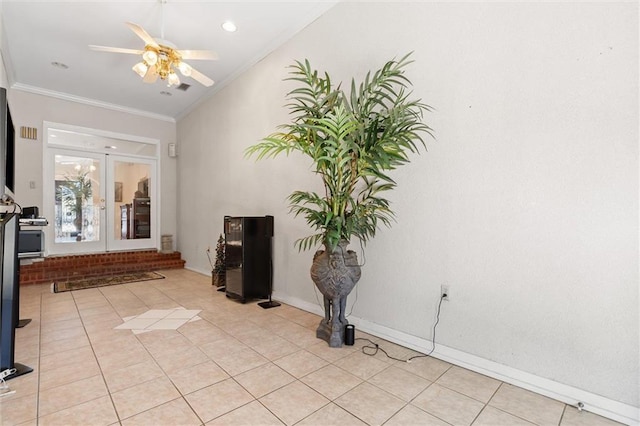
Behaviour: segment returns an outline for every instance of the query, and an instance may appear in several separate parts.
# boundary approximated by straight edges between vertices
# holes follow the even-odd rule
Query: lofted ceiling
[[[203,99],[209,96],[283,43],[334,5],[337,1],[211,1],[161,0],[131,1],[48,1],[2,0],[0,4],[2,19],[2,53],[11,88],[90,103],[164,119],[178,118]],[[162,35],[179,49],[214,50],[220,58],[215,61],[193,60],[187,62],[216,83],[208,89],[191,78],[180,76],[181,82],[191,86],[185,91],[167,87],[166,82],[159,80],[152,84],[143,83],[132,67],[141,60],[139,55],[99,52],[88,49],[89,44],[134,49],[144,49],[144,43],[124,22],[132,22],[141,26],[155,39]],[[235,22],[237,32],[227,32],[220,27],[227,20]],[[63,64],[69,68],[52,65]]]

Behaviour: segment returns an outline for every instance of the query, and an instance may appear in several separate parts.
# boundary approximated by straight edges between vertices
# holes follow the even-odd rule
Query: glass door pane
[[[53,157],[54,161],[52,188],[54,197],[53,210],[53,243],[52,252],[57,253],[68,253],[101,251],[105,250],[104,232],[105,232],[104,213],[105,205],[103,180],[104,168],[103,156],[59,150],[55,150]]]
[[[130,157],[109,155],[107,168],[111,171],[110,181],[113,185],[113,191],[109,191],[109,195],[113,193],[113,199],[108,199],[109,213],[111,220],[109,228],[110,237],[109,242],[109,249],[116,250],[139,248],[152,248],[156,245],[155,230],[156,207],[154,192],[155,160],[150,160]]]

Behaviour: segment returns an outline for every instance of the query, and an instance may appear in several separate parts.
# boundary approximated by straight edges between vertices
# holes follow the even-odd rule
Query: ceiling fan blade
[[[159,47],[156,41],[140,26],[134,23],[130,22],[126,22],[126,25],[139,37],[145,42],[145,45],[150,45],[154,47]]]
[[[196,70],[192,68],[190,77],[191,77],[203,85],[207,87],[211,87],[214,83],[215,82],[208,77]]]
[[[91,50],[103,52],[119,53],[134,54],[140,54],[144,53],[144,51],[136,49],[121,48],[104,46],[92,45],[88,45]]]
[[[205,50],[179,50],[177,51],[183,59],[190,60],[217,60],[218,56],[216,52]]]
[[[157,74],[155,65],[150,67],[149,67],[143,79],[143,82],[148,83],[155,83],[158,77],[158,72]]]

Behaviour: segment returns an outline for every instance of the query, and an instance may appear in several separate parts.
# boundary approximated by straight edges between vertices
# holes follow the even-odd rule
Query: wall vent
[[[177,90],[181,90],[184,91],[188,90],[191,86],[190,85],[185,83],[182,83],[176,87]]]
[[[21,126],[20,131],[20,137],[24,139],[37,140],[37,128],[36,128]]]

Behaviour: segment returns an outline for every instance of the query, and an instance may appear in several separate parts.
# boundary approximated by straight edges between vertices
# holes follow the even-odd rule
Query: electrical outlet
[[[446,301],[449,301],[450,299],[450,290],[449,285],[441,285],[441,298]]]

